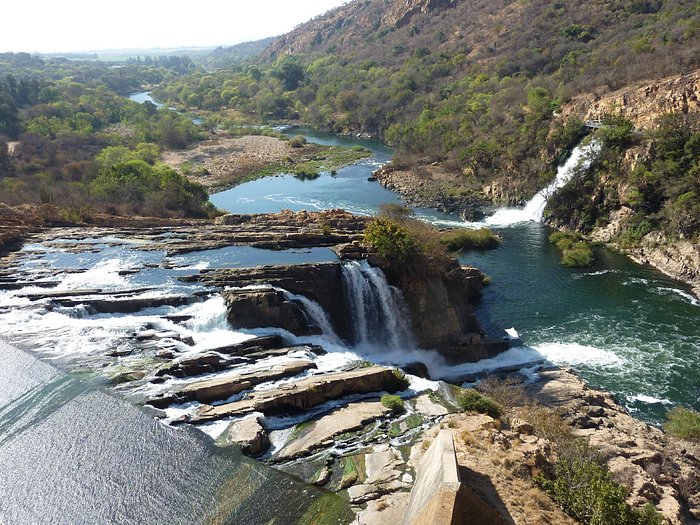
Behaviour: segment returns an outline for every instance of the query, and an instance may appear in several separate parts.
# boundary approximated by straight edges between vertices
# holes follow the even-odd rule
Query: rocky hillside
[[[156,96],[193,108],[234,110],[252,120],[272,122],[291,119],[342,133],[364,133],[382,138],[396,146],[395,168],[413,171],[437,164],[438,179],[453,177],[458,202],[469,208],[483,200],[513,204],[524,201],[541,188],[561,160],[586,132],[578,119],[556,120],[555,115],[574,97],[602,96],[630,85],[674,75],[691,73],[700,67],[699,36],[700,14],[695,4],[674,0],[611,0],[525,3],[502,0],[356,0],[314,19],[274,41],[257,64],[214,73],[198,72],[167,83]],[[415,200],[430,200],[431,196],[417,195]]]
[[[273,41],[263,54],[266,59],[285,54],[307,53],[311,50],[326,50],[340,39],[355,44],[362,40],[363,35],[379,28],[397,29],[409,24],[415,15],[429,15],[457,4],[457,0],[380,0],[372,2],[366,1],[349,3],[333,10],[302,25]]]
[[[700,192],[697,175],[700,164],[700,100],[700,69],[685,75],[676,75],[653,82],[639,83],[603,96],[589,94],[575,97],[562,110],[560,119],[579,118],[589,120],[603,119],[603,127],[596,133],[604,148],[588,172],[579,174],[550,201],[547,211],[550,223],[558,227],[577,230],[589,235],[596,241],[607,243],[627,253],[639,262],[653,265],[673,277],[687,282],[700,291],[700,253],[697,242],[700,231]]]
[[[574,97],[562,107],[560,118],[565,121],[572,118],[595,121],[610,115],[620,116],[631,121],[637,130],[647,130],[655,128],[657,119],[667,113],[671,113],[685,115],[695,128],[700,128],[700,69],[683,74],[671,76],[651,82],[640,82],[603,95],[588,93]]]

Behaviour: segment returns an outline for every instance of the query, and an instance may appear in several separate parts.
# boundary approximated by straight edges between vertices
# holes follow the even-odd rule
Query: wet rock
[[[233,444],[240,446],[244,454],[254,457],[262,455],[270,446],[270,441],[267,432],[261,423],[260,417],[248,417],[232,422],[216,441],[217,445],[222,446],[229,446]]]
[[[228,319],[230,324],[236,328],[254,328],[274,326],[284,329],[296,335],[315,335],[320,333],[320,329],[310,325],[302,308],[294,301],[289,300],[284,292],[273,289],[257,289],[253,290],[230,290],[223,293],[228,309]]]
[[[335,410],[315,421],[299,435],[275,455],[275,460],[286,460],[307,455],[317,449],[322,448],[326,441],[340,434],[360,430],[365,425],[381,417],[387,416],[392,411],[378,402],[366,402],[362,403],[353,403],[343,408]]]
[[[256,385],[297,375],[305,371],[316,368],[316,364],[308,360],[293,360],[286,363],[282,363],[265,370],[260,370],[214,378],[209,380],[190,383],[177,392],[177,397],[183,400],[195,400],[205,404],[216,400],[225,399],[233,395],[250,389]]]
[[[275,389],[253,392],[246,398],[236,402],[215,406],[202,405],[196,415],[191,417],[191,421],[208,421],[224,417],[240,415],[254,411],[270,414],[292,413],[352,394],[387,391],[392,392],[405,388],[404,380],[400,379],[393,370],[377,366],[310,377],[291,384],[287,384]]]
[[[431,379],[427,366],[421,362],[411,362],[413,363],[408,363],[400,367],[402,371],[408,374],[427,379]]]
[[[174,362],[166,365],[158,370],[155,375],[158,376],[171,375],[175,377],[186,377],[222,370],[228,367],[233,362],[212,351],[191,355],[185,355]]]
[[[221,354],[237,355],[241,356],[256,352],[263,350],[274,349],[283,347],[284,343],[282,337],[278,335],[273,335],[267,336],[254,337],[239,343],[215,348],[211,350]]]
[[[143,371],[126,371],[117,374],[111,377],[111,381],[118,384],[124,383],[141,380],[145,377],[146,373]]]
[[[352,332],[351,320],[346,305],[341,266],[337,263],[313,263],[311,264],[288,265],[219,270],[201,274],[198,280],[207,284],[216,286],[241,288],[253,285],[266,285],[286,290],[293,294],[301,295],[319,304],[328,316],[337,334],[346,340]],[[267,326],[260,320],[261,316],[269,316],[270,323],[279,315],[281,321],[286,323],[292,328],[308,333],[318,332],[320,328],[307,318],[303,308],[294,301],[288,299],[283,292],[275,290],[243,290],[227,290],[223,294],[231,313],[228,320],[232,323],[245,323],[237,326],[248,326],[252,327]]]
[[[169,315],[163,316],[163,319],[170,321],[174,323],[179,324],[186,322],[194,318],[193,317],[192,315],[187,315],[171,314]]]
[[[56,299],[61,306],[68,307],[72,307],[82,305],[89,307],[94,313],[121,313],[126,314],[135,313],[150,308],[155,308],[165,306],[172,306],[174,307],[187,305],[198,301],[198,297],[188,296],[165,296],[148,298],[138,297],[123,299],[92,299],[88,298],[80,299]]]

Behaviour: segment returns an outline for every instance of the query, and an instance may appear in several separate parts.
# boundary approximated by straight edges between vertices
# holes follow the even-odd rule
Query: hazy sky
[[[289,31],[295,26],[338,5],[345,4],[346,0],[77,0],[2,0],[0,7],[0,18],[2,25],[0,32],[0,51],[55,52],[125,48],[140,48],[227,45],[276,35]]]

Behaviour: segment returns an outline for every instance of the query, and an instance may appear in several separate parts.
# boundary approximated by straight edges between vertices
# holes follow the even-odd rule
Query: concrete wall
[[[507,523],[502,517],[473,493],[469,488],[460,482],[458,465],[455,453],[452,431],[444,428],[431,445],[419,465],[416,479],[403,520],[401,525],[486,525]]]

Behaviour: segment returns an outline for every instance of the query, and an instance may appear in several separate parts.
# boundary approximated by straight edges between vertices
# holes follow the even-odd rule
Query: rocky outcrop
[[[583,120],[596,120],[609,115],[619,115],[631,120],[638,129],[648,129],[652,127],[655,119],[666,113],[677,113],[690,116],[696,123],[700,123],[700,69],[691,73],[664,78],[651,83],[647,82],[624,88],[601,97],[591,93],[575,97],[562,108],[561,117],[565,120],[575,116]]]
[[[431,14],[456,5],[458,0],[382,0],[370,2],[351,2],[328,12],[307,22],[288,33],[277,38],[262,54],[263,59],[273,58],[281,55],[305,53],[324,46],[335,37],[342,34],[347,39],[360,38],[381,27],[396,29],[408,25],[415,16]]]
[[[611,394],[591,389],[582,380],[572,373],[564,370],[556,369],[540,372],[541,381],[528,388],[528,394],[548,406],[555,408],[574,429],[577,435],[587,438],[592,446],[601,451],[616,479],[629,488],[628,503],[639,508],[649,502],[655,506],[671,524],[687,523],[686,513],[691,515],[695,520],[700,519],[700,494],[697,483],[697,474],[700,470],[700,449],[698,445],[671,438],[660,430],[629,415],[625,409],[617,404]]]
[[[696,296],[700,298],[700,247],[697,243],[682,239],[671,242],[660,232],[652,232],[643,238],[640,246],[625,251],[632,259],[641,264],[650,264],[667,275],[691,285]]]
[[[354,215],[343,210],[330,210],[315,212],[285,210],[278,213],[260,214],[230,214],[219,217],[214,221],[155,221],[139,227],[130,224],[124,227],[64,227],[60,229],[45,229],[37,233],[28,234],[25,239],[32,242],[52,244],[56,238],[63,239],[62,244],[91,237],[95,238],[117,236],[135,240],[134,249],[152,251],[164,251],[168,255],[175,255],[225,247],[243,245],[268,249],[327,247],[360,239],[369,218]],[[2,209],[0,205],[0,220],[2,220]],[[83,243],[80,249],[86,249]]]
[[[298,301],[281,291],[268,288],[250,289],[253,287],[266,285],[285,290],[292,294],[301,295],[319,304],[327,314],[337,334],[345,339],[352,329],[345,303],[341,268],[338,262],[279,266],[269,266],[241,269],[219,270],[200,274],[199,280],[211,285],[244,288],[239,290],[229,290],[224,292],[224,297],[229,307],[229,320],[233,326],[246,328],[275,326],[283,328],[297,335],[319,334],[321,327],[315,324]]]
[[[271,390],[255,391],[242,400],[217,406],[202,405],[196,415],[190,419],[194,422],[208,421],[225,417],[244,415],[255,411],[270,414],[293,413],[319,405],[327,401],[341,398],[351,394],[355,394],[388,391],[393,392],[406,389],[406,383],[395,370],[376,366],[354,370],[310,377],[291,384],[287,384]]]
[[[384,23],[397,28],[407,25],[416,14],[428,14],[432,12],[454,6],[458,0],[405,0],[403,1],[394,1],[387,10],[385,16]]]
[[[294,376],[317,367],[313,361],[302,359],[296,359],[275,365],[267,369],[215,377],[211,379],[189,383],[180,389],[160,397],[151,399],[147,402],[153,406],[162,408],[171,404],[182,403],[194,400],[204,404],[219,400],[224,400],[231,396],[251,389],[255,386],[263,383],[275,381],[285,378]]]
[[[478,186],[468,183],[466,177],[461,173],[448,172],[439,165],[420,166],[410,169],[397,169],[391,166],[386,166],[377,170],[373,174],[381,185],[399,194],[406,203],[412,206],[431,208],[448,213],[458,213],[473,217],[487,202],[479,192]]]
[[[223,293],[228,309],[228,319],[231,326],[238,328],[278,327],[286,330],[296,335],[312,335],[320,333],[319,329],[310,325],[302,308],[294,302],[289,300],[283,291],[267,288],[269,289],[259,289],[229,290]]]

